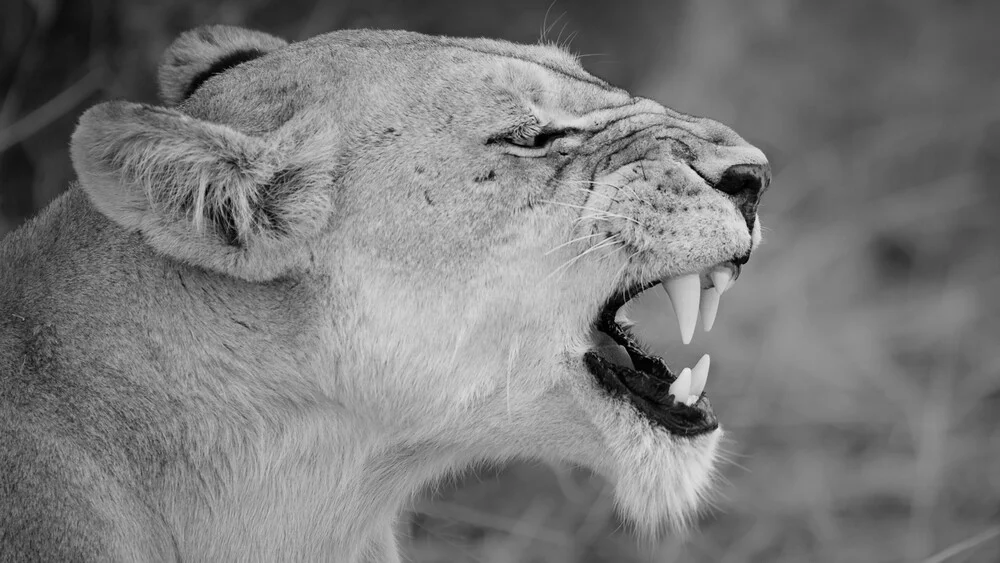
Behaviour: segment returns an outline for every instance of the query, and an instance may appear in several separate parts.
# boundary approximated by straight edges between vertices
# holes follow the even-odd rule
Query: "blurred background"
[[[580,469],[527,464],[470,473],[428,492],[401,525],[409,561],[556,562],[789,562],[1000,561],[1000,279],[1000,3],[985,1],[884,0],[860,2],[785,0],[449,1],[363,0],[1,0],[0,22],[0,236],[10,231],[57,196],[74,178],[66,149],[75,121],[84,108],[109,97],[156,103],[155,70],[160,54],[180,31],[208,22],[251,26],[294,40],[339,28],[374,27],[535,42],[541,38],[567,45],[593,73],[680,110],[722,120],[769,153],[776,173],[761,210],[766,242],[724,300],[715,329],[684,351],[665,295],[646,295],[635,315],[646,341],[674,365],[691,365],[703,351],[714,357],[709,391],[729,436],[722,494],[688,539],[670,538],[639,546],[615,514],[609,485]]]

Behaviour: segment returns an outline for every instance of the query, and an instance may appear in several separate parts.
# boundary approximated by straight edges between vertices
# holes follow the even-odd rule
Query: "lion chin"
[[[720,301],[760,243],[759,200],[771,181],[767,158],[719,122],[678,112],[597,79],[561,48],[370,30],[340,31],[291,44],[265,33],[213,25],[182,34],[166,51],[158,75],[161,106],[110,100],[85,111],[71,140],[71,157],[80,182],[0,244],[0,552],[45,561],[278,560],[399,561],[393,525],[416,492],[448,475],[480,463],[528,458],[582,465],[614,482],[618,506],[642,537],[691,526],[710,493],[722,429],[707,394],[710,357],[679,370],[639,342],[625,313],[633,298],[652,290],[673,306],[684,345],[713,325]]]
[[[580,397],[580,401],[587,406],[608,447],[614,465],[601,471],[613,481],[616,503],[622,513],[640,535],[649,538],[657,537],[668,531],[683,532],[691,526],[696,515],[705,505],[714,476],[718,445],[723,435],[721,428],[691,439],[679,440],[651,424],[634,410],[624,405],[608,404],[595,397]]]

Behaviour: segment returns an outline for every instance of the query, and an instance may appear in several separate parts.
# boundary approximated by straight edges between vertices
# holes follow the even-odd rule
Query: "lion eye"
[[[488,141],[490,143],[499,143],[506,153],[514,156],[535,158],[548,156],[553,141],[569,134],[572,130],[551,128],[536,128],[532,130],[511,132]]]
[[[531,121],[486,139],[486,145],[495,145],[503,152],[512,156],[536,158],[547,156],[556,140],[579,132],[579,130],[571,127],[560,127],[551,123],[543,124],[536,121]]]
[[[520,135],[513,135],[506,139],[507,143],[526,148],[538,149],[545,148],[555,139],[564,135],[564,131],[554,129],[546,130],[543,129],[533,135],[524,136]]]

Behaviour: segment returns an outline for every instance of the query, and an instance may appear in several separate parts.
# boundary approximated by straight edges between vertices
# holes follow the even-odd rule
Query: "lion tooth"
[[[701,294],[700,311],[704,330],[707,332],[711,330],[715,320],[719,305],[721,294],[715,287],[701,290]]]
[[[689,344],[693,336],[698,315],[701,292],[701,287],[700,277],[696,274],[689,274],[661,281],[670,299],[677,318],[683,344]]]
[[[733,280],[732,275],[728,268],[719,268],[712,271],[710,275],[714,286],[720,295],[726,291],[730,287]]]
[[[624,327],[627,328],[634,326],[634,322],[627,316],[627,313],[624,307],[619,308],[615,315],[615,322]]]
[[[692,369],[691,384],[690,392],[692,396],[699,397],[704,390],[706,384],[710,366],[710,358],[708,354],[704,354]]]
[[[676,401],[684,401],[690,396],[691,374],[691,368],[684,368],[673,383],[669,386],[669,393],[674,396]]]

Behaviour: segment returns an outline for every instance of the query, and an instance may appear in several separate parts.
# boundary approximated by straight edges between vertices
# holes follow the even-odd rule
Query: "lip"
[[[702,391],[697,401],[689,405],[676,399],[668,390],[677,377],[662,358],[646,353],[628,330],[615,320],[616,311],[631,297],[660,283],[654,283],[616,294],[603,307],[595,323],[595,328],[608,336],[627,351],[635,369],[613,363],[592,350],[584,354],[584,363],[603,389],[612,396],[630,403],[653,424],[675,435],[692,437],[713,431],[720,426],[706,394]]]

